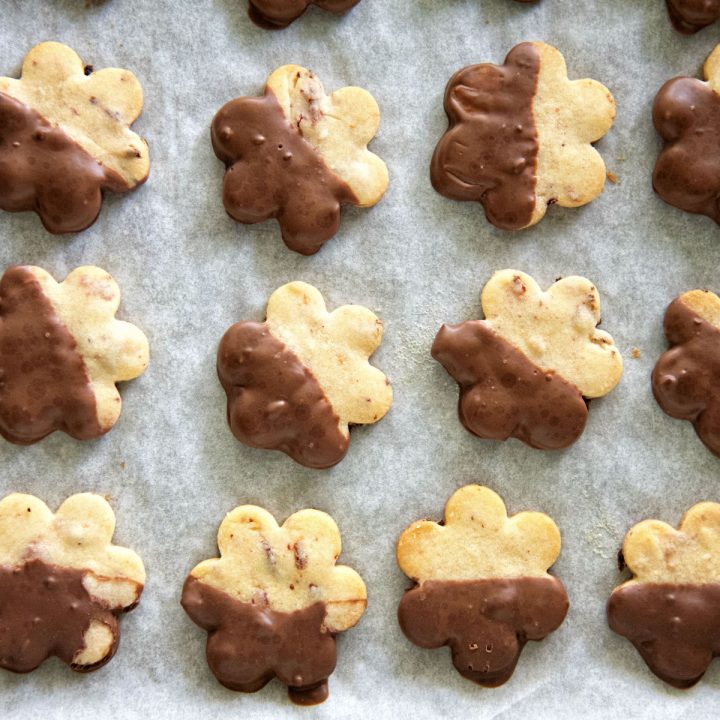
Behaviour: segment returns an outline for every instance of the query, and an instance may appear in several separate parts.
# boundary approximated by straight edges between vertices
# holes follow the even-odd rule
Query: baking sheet
[[[677,692],[653,677],[630,644],[607,629],[603,606],[617,581],[616,553],[628,527],[650,516],[676,523],[684,510],[701,499],[720,499],[719,461],[703,448],[689,424],[667,418],[652,399],[648,374],[665,345],[660,320],[669,301],[684,289],[718,288],[719,232],[713,221],[671,209],[653,195],[649,178],[659,144],[650,122],[651,99],[666,78],[695,73],[720,37],[720,24],[687,39],[671,30],[662,0],[545,0],[536,7],[503,0],[365,0],[340,20],[315,9],[282,33],[259,30],[246,17],[246,0],[112,0],[87,7],[82,0],[3,0],[0,21],[0,74],[16,76],[26,51],[40,40],[62,40],[97,68],[116,66],[133,69],[145,89],[145,109],[135,128],[150,141],[152,168],[149,183],[132,195],[107,197],[97,224],[79,236],[48,236],[34,214],[0,214],[1,264],[37,263],[60,278],[79,264],[98,264],[119,280],[124,296],[120,316],[143,327],[151,343],[151,364],[144,377],[123,386],[124,411],[114,430],[99,441],[80,443],[58,433],[29,448],[0,443],[0,495],[14,490],[37,494],[54,508],[68,495],[85,489],[109,495],[117,516],[116,542],[136,549],[145,561],[149,579],[139,608],[123,619],[121,644],[115,660],[94,674],[79,676],[54,659],[29,676],[0,672],[0,716],[14,718],[264,718],[455,717],[492,718],[705,718],[717,715],[720,662],[715,662],[697,688]],[[315,507],[328,511],[342,528],[343,561],[362,573],[369,590],[369,608],[359,626],[338,638],[339,663],[325,704],[309,710],[293,707],[276,680],[253,696],[234,693],[218,685],[204,661],[205,635],[178,606],[183,579],[196,562],[216,554],[215,533],[226,511],[248,501],[264,506],[281,521],[298,508]],[[598,147],[619,181],[583,210],[552,209],[534,229],[513,235],[491,228],[477,204],[451,202],[431,190],[428,159],[447,124],[441,102],[446,81],[457,68],[478,61],[501,62],[512,45],[530,39],[544,39],[564,52],[572,77],[594,77],[610,87],[618,103],[617,123]],[[394,563],[394,540],[413,519],[441,516],[444,502],[457,487],[475,480],[501,493],[511,513],[533,508],[551,514],[563,532],[563,551],[554,571],[566,585],[572,605],[564,626],[540,644],[529,643],[510,682],[497,689],[484,689],[461,678],[451,666],[448,650],[424,651],[407,642],[396,623],[396,606],[408,582]],[[593,401],[585,434],[567,451],[541,454],[519,443],[479,441],[464,430],[456,418],[457,387],[428,352],[440,323],[479,317],[479,291],[495,269],[525,269],[545,287],[560,275],[583,274],[599,285],[605,329],[613,335],[627,362],[622,384],[606,399]],[[267,298],[277,286],[297,278],[320,287],[330,306],[361,302],[385,319],[386,335],[374,361],[394,381],[395,405],[377,426],[354,429],[347,459],[329,472],[304,469],[281,454],[250,449],[235,441],[225,422],[225,397],[215,374],[215,352],[225,328],[238,319],[262,319]],[[285,250],[274,221],[248,228],[231,222],[221,207],[222,168],[208,142],[211,117],[227,99],[259,92],[272,69],[293,61],[316,70],[328,90],[354,83],[372,91],[382,110],[382,128],[372,147],[389,165],[391,180],[386,198],[371,211],[345,210],[340,233],[316,256],[305,258]]]

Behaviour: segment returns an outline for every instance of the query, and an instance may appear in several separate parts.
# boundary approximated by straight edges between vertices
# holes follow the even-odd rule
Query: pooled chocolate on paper
[[[329,12],[338,14],[346,12],[358,4],[359,0],[249,0],[249,17],[258,25],[266,29],[281,29],[286,27],[303,14],[311,4]]]
[[[686,34],[692,34],[698,31],[720,19],[720,0],[666,0],[669,15],[674,27],[680,32]]]
[[[287,686],[290,699],[297,704],[312,705],[323,702],[328,696],[327,682],[336,665],[336,645],[334,635],[324,628],[325,603],[319,602],[302,609],[291,612],[279,612],[262,606],[240,601],[191,575],[186,579],[182,595],[182,606],[194,622],[208,632],[207,651],[208,664],[220,683],[233,690],[245,692],[257,692],[275,676]]]

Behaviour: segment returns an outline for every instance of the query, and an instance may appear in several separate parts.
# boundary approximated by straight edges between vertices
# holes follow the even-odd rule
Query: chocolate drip
[[[684,34],[693,34],[720,19],[720,0],[666,0],[669,15],[675,29]]]
[[[5,94],[0,91],[0,209],[13,212],[35,210],[48,232],[56,234],[78,232],[92,225],[101,210],[103,189],[122,193],[129,189],[118,174],[104,167],[60,128],[52,125],[32,108]]]
[[[55,566],[34,558],[18,567],[0,566],[0,667],[19,673],[31,672],[50,656],[57,656],[74,670],[84,672],[97,669],[110,660],[116,651],[119,640],[119,629],[115,613],[89,596],[82,583],[85,570]],[[93,621],[101,622],[110,629],[114,637],[111,651],[99,662],[91,666],[73,665],[73,658],[85,647],[84,635]]]
[[[696,79],[680,77],[666,82],[656,96],[653,107],[653,119],[656,130],[666,142],[657,159],[653,174],[653,186],[657,194],[667,203],[688,212],[705,214],[720,224],[720,96],[704,83]]]
[[[340,14],[348,11],[356,5],[361,0],[250,0],[249,7],[249,16],[256,24],[265,29],[281,29],[286,27],[303,14],[310,5],[315,5],[322,9],[333,13]]]
[[[275,676],[287,686],[290,699],[297,704],[312,705],[323,702],[328,696],[327,681],[336,664],[335,636],[324,628],[325,602],[318,602],[306,608],[287,613],[241,601],[222,591],[190,575],[184,584],[181,604],[192,620],[208,632],[207,661],[213,673],[222,684],[232,690],[247,692],[257,692]]]
[[[27,267],[18,266],[8,269],[0,281],[0,434],[9,441],[20,444],[34,443],[56,430],[61,430],[77,439],[85,440],[97,437],[107,431],[98,422],[95,396],[90,384],[83,358],[77,350],[75,339],[59,318],[37,279]]]
[[[432,355],[460,385],[460,396],[458,409],[461,422],[472,433],[482,438],[500,440],[515,437],[533,447],[541,449],[561,449],[573,443],[583,432],[588,412],[587,405],[578,389],[555,373],[544,371],[529,360],[522,352],[491,329],[484,321],[474,320],[455,325],[443,325],[437,335],[432,347]]]
[[[502,66],[483,64],[466,67],[455,74],[447,85],[444,104],[450,127],[436,147],[431,164],[431,181],[437,192],[451,199],[482,202],[488,221],[503,229],[521,229],[530,223],[535,206],[536,169],[538,150],[538,138],[533,115],[533,98],[536,92],[540,68],[540,55],[532,43],[522,43],[511,50]]]
[[[424,648],[437,648],[448,644],[451,648],[453,664],[461,675],[479,684],[489,687],[499,686],[511,677],[524,645],[528,640],[540,641],[562,624],[569,606],[567,595],[561,582],[554,577],[520,577],[471,580],[429,580],[405,593],[399,606],[398,619],[403,632],[415,644]]]
[[[633,583],[615,589],[609,599],[607,611],[610,628],[632,642],[654,674],[676,688],[689,688],[700,680],[714,657],[720,656],[720,584]]]
[[[336,464],[345,456],[350,439],[339,430],[339,419],[319,384],[311,372],[289,348],[271,334],[267,324],[246,321],[237,323],[226,332],[220,344],[217,366],[220,381],[228,396],[228,421],[235,436],[242,442],[252,447],[281,450],[301,464],[315,468],[326,468]]]
[[[691,421],[697,434],[710,451],[720,456],[720,350],[720,330],[701,318],[678,298],[670,304],[665,314],[664,327],[671,348],[660,357],[652,373],[652,389],[658,404],[670,416]]]
[[[216,115],[212,124],[212,141],[216,156],[226,164],[223,195],[225,209],[232,218],[242,223],[251,224],[274,218],[279,222],[284,242],[292,250],[307,255],[316,253],[339,229],[341,203],[358,204],[357,198],[348,186],[328,168],[318,151],[305,140],[297,128],[289,124],[274,94],[268,89],[263,97],[241,97],[227,103]]]

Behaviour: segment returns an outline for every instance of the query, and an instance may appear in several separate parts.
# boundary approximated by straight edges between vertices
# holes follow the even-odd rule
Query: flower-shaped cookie
[[[586,400],[606,395],[619,382],[622,372],[622,359],[610,335],[597,329],[600,319],[600,302],[597,290],[588,279],[576,276],[559,279],[544,293],[530,275],[514,270],[503,270],[495,273],[482,291],[481,301],[486,320],[474,320],[455,325],[443,325],[435,338],[431,353],[460,385],[459,416],[464,426],[479,437],[500,440],[515,437],[538,449],[560,449],[574,442],[583,431],[587,415]]]
[[[664,141],[664,146],[658,156],[653,173],[653,187],[663,201],[686,212],[703,214],[720,223],[720,44],[711,53],[704,66],[705,82],[690,77],[677,77],[665,83],[656,96],[653,106],[653,120],[656,129]]]
[[[225,209],[233,219],[248,224],[276,218],[287,246],[294,251],[308,255],[314,253],[338,231],[342,203],[368,207],[378,202],[387,188],[388,174],[384,162],[366,148],[378,130],[380,116],[378,105],[368,92],[358,87],[345,87],[327,96],[320,81],[310,70],[294,65],[286,65],[275,71],[267,80],[264,97],[239,97],[223,106],[213,120],[211,137],[216,156],[226,164],[223,197]]]
[[[549,205],[556,203],[565,207],[576,207],[590,202],[603,191],[606,174],[604,162],[592,145],[609,131],[615,116],[615,102],[607,88],[591,79],[569,81],[563,56],[553,47],[541,42],[521,43],[510,51],[503,66],[488,64],[473,65],[460,70],[450,80],[446,89],[444,108],[449,119],[449,128],[436,147],[431,164],[431,177],[434,188],[443,195],[452,199],[482,202],[488,220],[498,227],[512,230],[530,227],[543,218]]]
[[[307,509],[294,513],[279,527],[271,514],[259,507],[246,505],[236,508],[226,516],[219,529],[218,541],[221,557],[203,561],[192,570],[183,587],[182,605],[193,621],[208,632],[207,659],[211,669],[221,683],[233,690],[255,693],[275,676],[288,687],[290,699],[301,704],[315,704],[327,698],[327,681],[336,664],[335,634],[348,629],[359,621],[367,605],[366,589],[361,577],[350,567],[335,564],[341,550],[340,533],[332,517],[320,511]]]
[[[667,309],[664,320],[664,330],[671,347],[657,362],[652,375],[652,386],[655,397],[661,408],[672,417],[691,421],[699,437],[712,453],[720,457],[720,388],[716,380],[720,375],[720,298],[710,291],[694,290],[685,293],[674,300]]]
[[[232,431],[240,441],[252,447],[281,450],[301,464],[316,468],[327,468],[339,462],[347,453],[350,425],[375,423],[385,415],[392,402],[392,390],[384,373],[369,364],[369,358],[380,344],[383,329],[382,322],[368,308],[348,304],[328,313],[321,293],[316,288],[303,282],[291,282],[275,291],[268,302],[266,323],[243,321],[230,327],[221,341],[217,364],[219,378],[228,396],[228,421]]]
[[[50,656],[57,656],[74,670],[84,672],[99,668],[111,659],[119,642],[118,614],[135,608],[143,588],[146,574],[141,559],[131,550],[111,544],[116,519],[107,501],[98,495],[87,493],[73,495],[63,503],[55,514],[36,496],[15,493],[5,497],[0,504],[0,667],[19,673],[32,671]]]
[[[674,27],[680,32],[686,34],[692,34],[715,22],[720,19],[720,0],[666,0],[669,15]]]
[[[333,13],[340,14],[348,11],[358,4],[361,0],[249,0],[249,15],[254,22],[262,27],[269,29],[280,29],[286,27],[303,14],[311,4],[322,9]]]
[[[568,600],[562,583],[546,572],[559,556],[561,543],[559,530],[549,516],[536,512],[523,512],[508,518],[503,500],[487,487],[468,485],[455,492],[446,505],[444,524],[425,520],[414,523],[401,534],[397,546],[397,559],[401,570],[417,584],[402,597],[398,615],[402,630],[413,643],[426,649],[450,645],[454,665],[462,676],[489,687],[500,685],[510,678],[526,641],[543,639],[562,624],[568,608]]]
[[[34,443],[57,429],[77,439],[94,439],[110,430],[121,413],[121,398],[114,383],[138,377],[148,365],[148,345],[146,337],[135,325],[114,319],[120,300],[120,290],[111,276],[100,268],[88,266],[77,268],[59,284],[43,269],[32,266],[16,266],[7,270],[0,281],[0,434],[8,440],[20,444]]]
[[[651,670],[664,681],[678,688],[687,688],[698,682],[707,669],[713,657],[720,656],[720,503],[703,502],[692,506],[682,519],[678,530],[658,520],[646,520],[634,526],[626,535],[623,546],[624,561],[634,577],[613,590],[608,603],[608,619],[611,629],[630,640],[635,646]]]
[[[149,172],[148,144],[129,128],[140,114],[143,103],[142,89],[136,77],[128,70],[110,68],[95,72],[70,48],[55,42],[46,42],[34,47],[25,58],[21,79],[0,77],[0,208],[12,212],[35,210],[48,231],[55,233],[78,232],[90,226],[99,214],[104,190],[123,192],[133,189],[145,181]]]

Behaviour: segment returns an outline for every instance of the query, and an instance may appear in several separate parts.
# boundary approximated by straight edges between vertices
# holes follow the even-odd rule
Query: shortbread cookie
[[[560,626],[568,610],[568,599],[562,583],[546,572],[559,556],[561,543],[559,529],[548,516],[537,512],[523,512],[508,518],[503,500],[487,487],[468,485],[455,492],[446,505],[444,522],[420,521],[414,523],[403,532],[397,543],[397,559],[402,571],[417,584],[402,597],[398,615],[402,630],[413,643],[426,649],[450,645],[454,665],[461,675],[482,685],[492,687],[506,682],[512,674],[524,644],[529,640],[540,641]]]
[[[600,302],[597,290],[588,279],[575,276],[559,279],[544,293],[530,275],[514,270],[503,270],[495,273],[482,292],[481,301],[485,319],[441,326],[432,347],[432,354],[460,386],[459,417],[466,429],[482,438],[501,440],[514,437],[538,449],[560,449],[574,442],[583,432],[588,412],[586,401],[609,393],[619,381],[622,373],[622,358],[609,334],[597,329],[600,319]]]
[[[710,451],[720,457],[720,387],[717,382],[720,372],[720,298],[712,292],[701,290],[694,290],[685,293],[674,300],[667,309],[664,320],[664,329],[671,348],[660,357],[652,373],[652,389],[658,404],[670,416],[692,422],[697,434]]]
[[[683,517],[678,530],[658,520],[646,520],[634,526],[626,535],[622,551],[625,563],[634,577],[613,590],[608,603],[608,619],[611,629],[630,640],[635,646],[651,670],[664,681],[678,688],[687,688],[698,682],[707,669],[713,657],[720,656],[720,503],[702,502],[693,506]]]
[[[368,207],[378,202],[387,188],[388,174],[384,162],[366,148],[379,127],[380,113],[374,97],[359,87],[345,87],[327,96],[320,81],[310,70],[294,65],[285,65],[269,76],[263,97],[241,97],[227,103],[216,115],[212,124],[212,141],[216,156],[226,164],[223,195],[225,209],[231,217],[241,223],[252,224],[275,218],[279,223],[284,242],[292,250],[307,255],[314,253],[338,231],[342,203]]]
[[[109,661],[116,651],[119,640],[118,614],[134,609],[140,597],[145,581],[143,562],[132,550],[111,544],[116,519],[109,504],[99,495],[84,493],[69,497],[54,515],[43,501],[31,495],[15,493],[5,497],[0,504],[0,667],[19,673],[32,671],[50,656],[57,656],[74,670],[84,672],[95,670]]]
[[[687,212],[705,214],[720,224],[720,44],[711,53],[704,66],[705,82],[690,77],[679,77],[666,82],[656,96],[653,107],[653,120],[656,129],[664,141],[664,146],[657,158],[653,174],[653,187],[664,202]]]
[[[269,299],[266,322],[242,321],[230,327],[221,341],[217,360],[218,375],[228,397],[228,421],[233,432],[240,441],[252,447],[281,450],[301,464],[316,468],[327,468],[339,462],[348,450],[350,425],[375,423],[387,413],[392,402],[392,390],[386,376],[368,360],[381,342],[383,324],[368,308],[348,304],[328,313],[323,297],[317,289],[303,282],[293,282],[278,288]]]
[[[280,29],[288,26],[305,12],[310,5],[314,5],[324,10],[337,14],[345,13],[358,4],[361,0],[249,0],[249,14],[252,20],[260,26],[269,29]]]
[[[89,266],[77,268],[59,284],[43,269],[32,266],[16,266],[7,270],[0,281],[0,434],[9,441],[20,444],[34,443],[58,429],[80,440],[95,438],[110,430],[121,413],[121,398],[114,383],[138,377],[148,365],[148,345],[146,337],[135,325],[114,319],[120,300],[120,290],[111,276],[100,268]]]
[[[669,15],[674,27],[680,32],[686,34],[692,34],[698,31],[720,19],[720,0],[666,0]]]
[[[569,81],[563,56],[553,47],[541,42],[521,43],[510,51],[503,66],[483,64],[466,67],[451,77],[446,90],[444,107],[449,119],[449,128],[436,147],[431,164],[431,177],[434,188],[447,198],[482,202],[488,220],[498,227],[511,230],[526,228],[540,221],[551,203],[571,208],[584,205],[599,195],[605,186],[606,170],[602,158],[591,144],[605,135],[613,124],[616,103],[607,88],[592,79]]]
[[[129,129],[141,112],[143,101],[142,89],[136,77],[128,70],[111,68],[93,72],[70,47],[54,42],[46,42],[34,47],[24,60],[21,79],[0,77],[0,209],[13,212],[34,210],[50,233],[80,232],[90,226],[99,215],[104,191],[125,192],[135,188],[146,180],[149,172],[149,156],[146,141]]]
[[[354,626],[364,613],[367,603],[366,589],[361,577],[350,567],[335,564],[341,550],[340,533],[333,519],[322,511],[307,509],[294,513],[279,527],[272,515],[260,507],[247,505],[236,508],[226,516],[219,529],[218,542],[221,557],[203,561],[192,570],[183,587],[182,605],[193,621],[208,632],[207,659],[211,670],[222,684],[233,690],[255,693],[275,676],[288,687],[289,696],[296,703],[308,705],[324,701],[328,695],[327,682],[336,665],[335,635]]]

